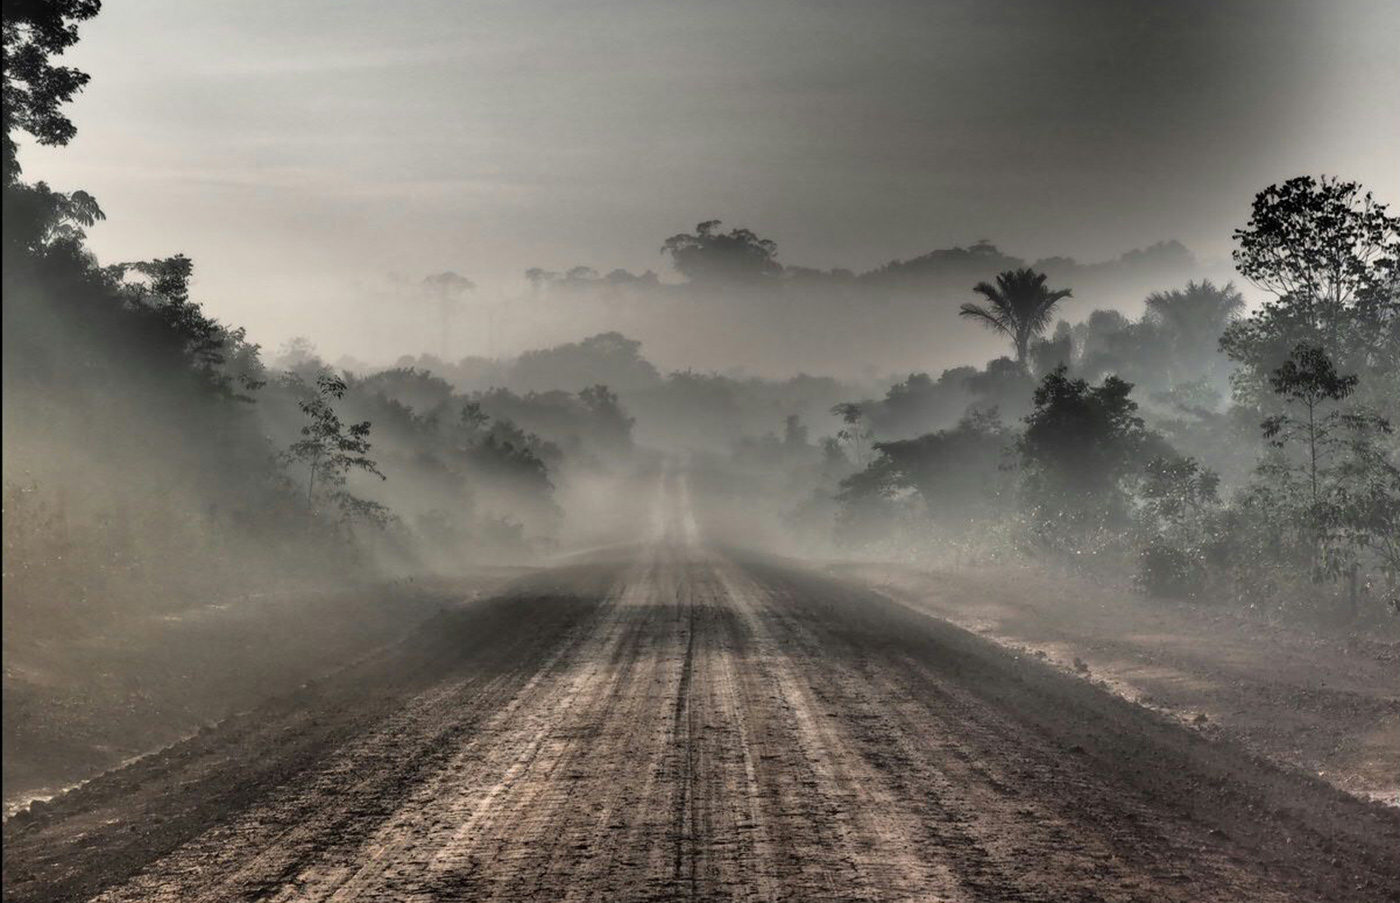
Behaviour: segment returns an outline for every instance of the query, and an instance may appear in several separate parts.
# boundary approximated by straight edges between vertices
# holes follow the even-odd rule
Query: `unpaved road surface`
[[[924,571],[888,563],[831,565],[834,575],[866,584],[904,604],[998,642],[1016,653],[1033,655],[1171,717],[1197,731],[1220,734],[1275,761],[1317,775],[1343,791],[1400,804],[1400,620],[1349,630],[1268,620],[1265,616],[1231,605],[1146,598],[1130,590],[1069,577],[1055,577],[1029,567]]]
[[[1358,801],[1309,776],[1284,771],[1226,742],[1213,742],[1099,689],[892,601],[801,570],[703,545],[689,516],[682,482],[669,481],[653,541],[531,577],[504,595],[444,614],[395,650],[98,780],[4,826],[4,891],[9,901],[553,901],[705,900],[886,901],[1400,901],[1400,811]]]

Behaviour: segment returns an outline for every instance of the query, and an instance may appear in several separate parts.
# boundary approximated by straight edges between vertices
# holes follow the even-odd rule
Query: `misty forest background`
[[[1140,592],[1309,619],[1375,624],[1400,611],[1400,219],[1358,185],[1331,177],[1303,177],[1263,187],[1234,235],[1237,276],[1261,299],[1250,304],[1232,282],[1201,271],[1188,248],[1171,241],[1102,264],[1018,259],[985,240],[860,272],[786,265],[774,239],[712,220],[660,243],[678,279],[618,271],[530,269],[521,301],[546,321],[550,311],[586,311],[612,328],[513,356],[444,360],[440,348],[383,365],[321,358],[311,336],[267,352],[241,328],[210,318],[191,291],[195,262],[182,256],[100,262],[85,246],[85,232],[105,217],[95,197],[24,179],[20,142],[65,145],[76,131],[62,110],[88,77],[55,62],[97,2],[11,3],[4,8],[4,627],[55,633],[252,593],[537,560],[559,548],[627,536],[660,456],[686,452],[697,495],[728,538],[790,554],[1004,568],[1028,563],[1133,586]],[[476,288],[468,276],[447,271],[405,281],[378,317],[434,317],[443,336],[473,326],[461,315]],[[736,357],[797,373],[787,378],[658,368],[650,347],[723,343]],[[984,328],[1004,352],[982,365],[897,372],[937,335],[980,340]],[[824,362],[857,354],[872,367],[827,377]]]

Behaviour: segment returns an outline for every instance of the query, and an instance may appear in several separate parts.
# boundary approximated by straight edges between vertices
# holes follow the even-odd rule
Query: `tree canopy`
[[[78,24],[95,16],[101,8],[100,0],[15,0],[4,4],[0,19],[3,26],[3,66],[4,180],[7,185],[18,177],[13,131],[20,130],[32,135],[42,145],[65,145],[76,132],[76,128],[61,109],[90,80],[88,75],[74,68],[56,65],[52,60],[78,41]]]
[[[958,311],[961,317],[979,322],[986,327],[1009,337],[1012,341],[1017,363],[1025,367],[1031,340],[1045,331],[1052,321],[1052,312],[1059,301],[1072,295],[1069,289],[1052,290],[1046,286],[1047,276],[1030,268],[1003,271],[996,278],[996,283],[979,282],[972,290],[986,299],[986,306],[967,302]]]
[[[691,282],[704,284],[761,282],[781,275],[784,269],[777,261],[777,242],[763,238],[746,228],[736,228],[723,233],[720,220],[710,220],[698,224],[693,234],[683,233],[672,236],[664,242],[661,251],[663,255],[669,254],[677,270]]]

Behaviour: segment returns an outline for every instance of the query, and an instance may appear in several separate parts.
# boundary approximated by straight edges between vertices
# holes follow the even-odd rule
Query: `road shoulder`
[[[1299,627],[1277,624],[1215,606],[1144,599],[1128,591],[1027,571],[922,570],[898,564],[838,563],[826,568],[835,576],[857,582],[911,608],[948,621],[1021,654],[1033,656],[1139,704],[1154,709],[1203,734],[1228,737],[1278,763],[1313,774],[1354,795],[1400,804],[1400,636],[1321,634]]]
[[[519,575],[520,569],[499,569],[453,579],[411,580],[270,595],[242,596],[161,615],[121,621],[81,636],[48,637],[17,631],[6,634],[4,654],[4,795],[6,816],[34,799],[43,800],[72,785],[179,740],[236,713],[247,710],[399,640],[437,612],[483,595]]]

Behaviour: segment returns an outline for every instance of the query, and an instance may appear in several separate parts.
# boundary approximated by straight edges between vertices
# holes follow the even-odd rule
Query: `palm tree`
[[[1146,298],[1145,321],[1150,324],[1155,346],[1152,350],[1161,356],[1163,366],[1171,385],[1201,377],[1215,370],[1223,375],[1229,373],[1230,361],[1218,349],[1219,338],[1229,325],[1238,318],[1246,306],[1242,296],[1231,283],[1219,288],[1207,279],[1199,283],[1189,281],[1184,289],[1153,293]]]
[[[1046,287],[1047,276],[1030,268],[1003,271],[997,276],[995,285],[987,282],[978,283],[972,290],[987,299],[988,304],[983,306],[968,302],[961,306],[958,316],[979,321],[985,326],[1010,337],[1013,341],[1017,363],[1024,368],[1031,339],[1044,332],[1051,322],[1051,313],[1061,299],[1072,296],[1070,289],[1051,290]]]
[[[1215,353],[1218,337],[1245,309],[1245,300],[1231,282],[1220,288],[1207,279],[1198,283],[1189,281],[1185,288],[1153,293],[1146,298],[1146,318],[1159,326],[1171,344],[1178,347],[1178,352],[1201,347]]]

